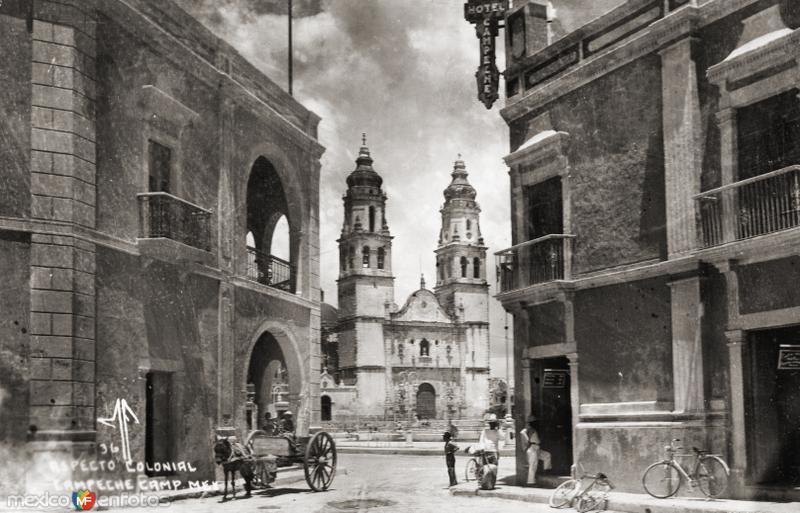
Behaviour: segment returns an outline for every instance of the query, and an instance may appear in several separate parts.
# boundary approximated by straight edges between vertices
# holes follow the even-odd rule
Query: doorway
[[[749,476],[752,483],[800,486],[800,325],[785,328],[755,331],[748,333],[749,357],[749,384],[746,389],[751,391],[747,399],[745,415],[747,426],[747,445]]]
[[[332,401],[330,396],[324,395],[321,398],[321,421],[332,421]]]
[[[571,387],[569,364],[567,357],[555,357],[531,361],[531,403],[532,413],[538,418],[538,428],[542,449],[549,451],[552,456],[552,473],[559,475],[568,475],[573,462]]]
[[[172,401],[172,374],[165,372],[147,372],[146,377],[146,383],[145,400],[146,404],[145,427],[145,459],[149,469],[145,472],[149,476],[160,476],[173,474],[172,472],[151,470],[156,462],[167,462],[173,460],[172,421],[171,409]]]
[[[420,419],[436,419],[436,395],[435,390],[431,384],[427,383],[423,383],[418,387],[417,398],[417,414]]]

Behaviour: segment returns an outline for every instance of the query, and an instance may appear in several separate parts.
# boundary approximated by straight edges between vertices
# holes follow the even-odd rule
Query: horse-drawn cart
[[[312,491],[326,491],[330,486],[336,473],[337,456],[335,443],[331,435],[326,432],[319,432],[311,436],[297,437],[296,441],[290,436],[270,436],[264,431],[258,430],[250,433],[246,440],[246,444],[255,461],[255,472],[254,481],[262,486],[266,486],[274,480],[278,459],[283,459],[293,463],[303,463],[305,479]]]

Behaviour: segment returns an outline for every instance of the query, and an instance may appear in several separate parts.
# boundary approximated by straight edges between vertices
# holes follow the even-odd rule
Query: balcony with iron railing
[[[295,289],[295,268],[291,263],[272,255],[260,252],[254,248],[247,246],[247,265],[246,274],[247,278],[262,284],[289,292],[294,293]]]
[[[499,293],[504,293],[546,283],[571,279],[572,243],[575,236],[570,234],[550,234],[545,236],[518,244],[512,247],[495,253],[496,258],[498,289]]]
[[[147,241],[151,239],[167,239],[207,252],[211,252],[211,244],[210,225],[212,212],[199,206],[165,192],[148,192],[137,195],[139,206],[139,240]]]
[[[782,169],[706,191],[695,197],[701,225],[701,246],[707,248],[727,243],[790,229],[800,226],[800,165],[792,165]]]

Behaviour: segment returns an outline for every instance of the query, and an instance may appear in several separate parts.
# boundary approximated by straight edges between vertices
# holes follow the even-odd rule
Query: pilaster
[[[660,51],[662,62],[662,106],[665,161],[665,190],[666,196],[668,252],[670,258],[681,256],[697,248],[696,210],[693,196],[699,193],[703,156],[703,135],[698,86],[697,67],[692,55],[693,38],[685,38]]]
[[[721,186],[732,184],[737,181],[738,173],[738,141],[736,117],[736,111],[732,108],[725,108],[717,113],[717,120],[720,132],[721,164]],[[723,242],[730,242],[736,240],[736,222],[738,218],[737,211],[735,189],[729,189],[722,192],[722,198]]]
[[[732,450],[730,462],[732,478],[741,485],[744,481],[747,458],[745,411],[744,396],[745,392],[744,383],[744,370],[743,366],[745,359],[745,332],[741,330],[730,330],[725,332],[729,352],[730,370],[731,434],[731,446]]]
[[[95,181],[96,177],[95,126],[95,15],[92,2],[51,2],[42,0],[34,3],[32,27],[33,51],[32,64],[31,145],[31,217],[41,221],[91,228],[95,226]],[[69,446],[94,440],[95,410],[95,245],[69,236],[51,236],[33,232],[31,242],[31,383],[30,424],[37,427],[36,441],[56,440]]]

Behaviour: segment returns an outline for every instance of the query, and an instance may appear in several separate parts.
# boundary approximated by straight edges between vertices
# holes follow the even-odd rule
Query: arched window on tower
[[[467,272],[468,260],[466,257],[462,256],[460,259],[461,276],[462,278],[466,278],[467,276]]]
[[[473,260],[473,277],[478,280],[481,276],[481,262],[479,257],[475,257]]]
[[[362,267],[365,268],[369,268],[370,266],[370,249],[368,246],[364,246],[362,250]]]
[[[472,220],[468,219],[466,221],[466,230],[469,231],[471,230],[471,221]]]
[[[353,269],[354,267],[355,251],[355,247],[350,245],[349,250],[348,261],[348,265],[349,269]]]
[[[375,207],[370,205],[369,210],[369,231],[371,232],[375,232]]]
[[[425,357],[429,356],[430,346],[430,342],[426,339],[422,339],[420,343],[420,355],[421,357]]]
[[[377,268],[382,270],[385,266],[385,250],[383,247],[379,247],[377,251]]]
[[[443,281],[443,277],[442,274],[443,274],[439,259],[437,258],[436,262],[437,278],[439,282]]]

